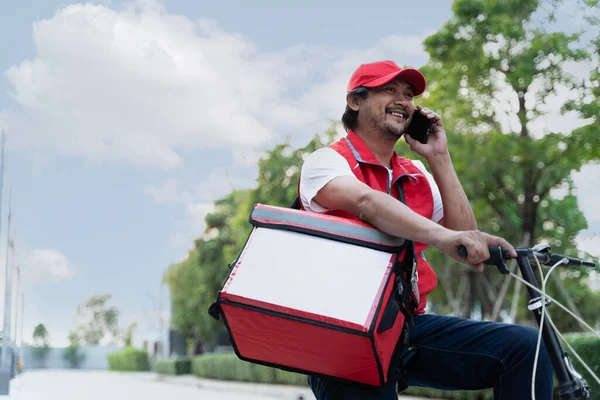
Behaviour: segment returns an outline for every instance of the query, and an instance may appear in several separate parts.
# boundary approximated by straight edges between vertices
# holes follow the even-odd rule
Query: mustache
[[[386,113],[393,112],[402,112],[408,118],[412,115],[407,107],[401,107],[395,106],[397,107],[386,107],[386,110],[385,108]]]

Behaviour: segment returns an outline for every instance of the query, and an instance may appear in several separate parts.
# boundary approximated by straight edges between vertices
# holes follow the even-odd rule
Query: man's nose
[[[399,96],[395,99],[394,104],[405,107],[409,107],[412,102],[412,101],[409,97],[402,95],[397,95]]]

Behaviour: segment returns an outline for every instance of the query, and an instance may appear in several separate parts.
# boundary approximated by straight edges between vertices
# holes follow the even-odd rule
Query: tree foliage
[[[124,346],[127,347],[131,347],[132,340],[132,336],[137,324],[138,323],[134,322],[130,324],[125,333],[124,342]]]
[[[581,43],[579,35],[548,31],[534,21],[534,16],[540,12],[540,2],[533,0],[490,1],[456,0],[453,6],[453,17],[437,32],[426,39],[424,45],[430,56],[430,62],[422,68],[428,78],[429,89],[422,101],[424,106],[439,111],[444,119],[455,167],[474,209],[480,229],[503,236],[520,248],[540,242],[549,243],[555,252],[578,255],[575,239],[580,231],[587,228],[587,222],[579,209],[571,175],[585,165],[600,160],[600,134],[595,119],[584,127],[568,132],[560,132],[541,120],[552,107],[558,93],[568,93],[577,100],[588,81],[587,104],[577,101],[565,102],[564,111],[576,111],[589,118],[597,117],[597,82],[594,90],[593,79],[577,77],[569,73],[565,67],[568,63],[589,61],[594,54]],[[465,272],[457,274],[461,269],[449,258],[437,253],[433,258],[442,278],[441,289],[431,297],[437,311],[472,316],[476,302],[484,318],[497,319],[510,307],[514,316],[517,304],[524,311],[525,292],[522,286],[516,285],[511,301],[507,296],[507,281],[502,283],[494,270],[478,276]],[[575,274],[564,274],[551,281],[550,293],[568,303],[572,299],[566,293],[581,293],[580,298],[590,303],[598,298],[580,281],[587,273],[582,270]],[[560,329],[574,330],[575,326],[564,318],[556,318]],[[594,313],[586,312],[586,317],[594,322],[599,319]],[[551,195],[562,188],[563,196]],[[398,150],[406,155],[406,148],[400,146]]]
[[[33,338],[33,353],[36,358],[43,362],[44,362],[50,349],[49,338],[49,333],[47,329],[44,324],[40,323],[34,327]]]
[[[100,344],[103,340],[115,340],[119,334],[118,320],[119,316],[119,312],[118,308],[107,304],[112,296],[108,294],[93,296],[78,306],[76,317],[77,324],[75,334],[81,342],[85,344],[96,345]]]
[[[63,350],[63,357],[69,364],[70,368],[79,368],[85,359],[85,354],[79,350],[82,343],[82,339],[78,333],[74,331],[71,331],[68,336],[69,345]]]
[[[44,324],[40,323],[40,324],[36,325],[34,329],[33,335],[34,345],[39,346],[47,346],[49,342],[49,334],[47,329]]]

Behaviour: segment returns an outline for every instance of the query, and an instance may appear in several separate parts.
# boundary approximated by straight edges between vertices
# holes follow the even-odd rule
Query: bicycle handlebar
[[[517,253],[517,258],[525,257],[534,262],[535,258],[542,264],[547,266],[562,262],[564,266],[583,266],[595,269],[596,265],[593,261],[587,261],[558,254],[552,254],[549,246],[540,245],[533,248],[523,248],[515,249]],[[488,249],[491,257],[483,263],[487,265],[495,265],[502,274],[508,274],[509,270],[503,262],[512,258],[508,253],[508,251],[498,246],[489,246]],[[459,255],[464,258],[468,257],[467,249],[464,245],[460,245],[458,250]]]
[[[568,354],[564,352],[560,343],[555,329],[548,319],[543,319],[543,306],[537,288],[539,289],[530,261],[538,260],[540,264],[553,265],[560,263],[564,266],[583,266],[595,268],[596,264],[591,261],[587,261],[558,254],[552,254],[550,246],[542,244],[530,248],[515,249],[517,254],[516,259],[524,280],[528,283],[527,291],[530,297],[529,305],[534,307],[528,309],[532,311],[538,323],[542,337],[559,383],[560,393],[559,399],[590,399],[592,390],[583,377],[576,372],[571,363]],[[507,251],[499,246],[489,246],[490,258],[483,263],[496,266],[503,275],[511,273],[503,262],[512,258]],[[458,250],[459,255],[464,258],[469,257],[465,245],[459,245]]]

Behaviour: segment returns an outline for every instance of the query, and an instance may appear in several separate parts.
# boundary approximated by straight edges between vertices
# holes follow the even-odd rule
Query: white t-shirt
[[[325,147],[317,150],[307,157],[302,167],[300,182],[300,199],[304,208],[308,211],[322,213],[328,210],[316,202],[314,198],[320,189],[333,179],[340,176],[350,176],[355,177],[346,159],[334,150],[328,147]],[[434,205],[432,219],[435,222],[439,222],[443,217],[443,205],[439,189],[432,175],[428,172],[423,163],[417,160],[413,160],[414,164],[423,174],[428,180],[432,190]],[[393,172],[388,169],[390,176]]]

